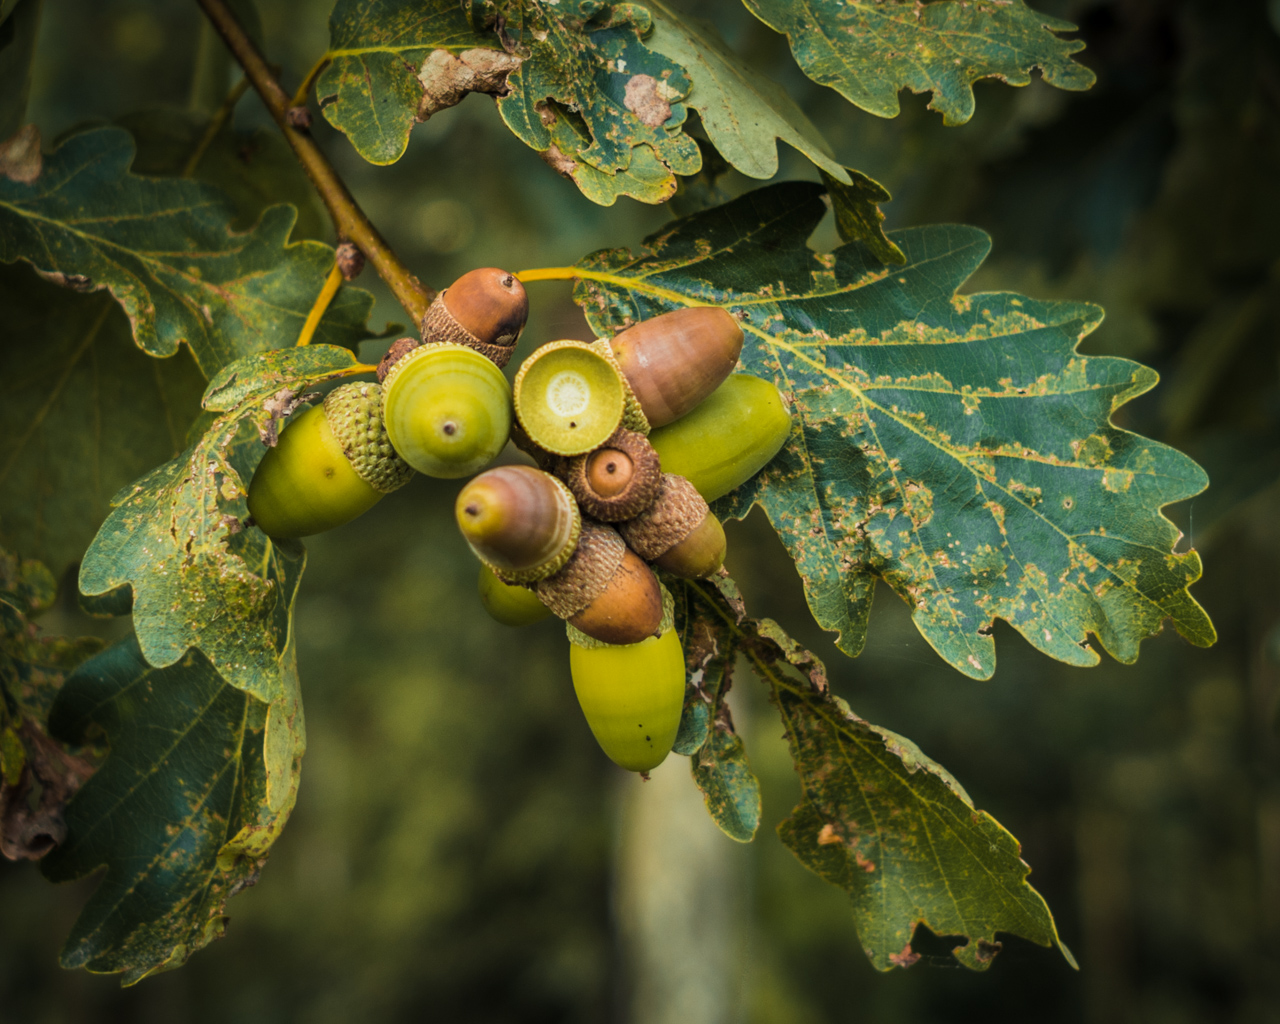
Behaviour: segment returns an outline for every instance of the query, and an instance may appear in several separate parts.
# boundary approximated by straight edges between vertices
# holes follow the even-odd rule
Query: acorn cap
[[[613,361],[588,343],[567,340],[545,344],[524,361],[515,379],[514,398],[516,416],[528,437],[537,445],[555,454],[569,456],[590,452],[611,436],[621,423],[626,404],[626,384]]]
[[[458,526],[473,551],[505,583],[529,583],[554,574],[570,559],[578,542],[582,521],[577,505],[567,487],[551,475],[528,466],[510,465],[491,469],[473,479],[460,492],[454,508]]]
[[[383,423],[381,387],[374,383],[351,383],[336,388],[327,395],[323,404],[327,421],[331,432],[359,477],[377,491],[387,494],[401,487],[412,478],[414,471],[395,451]]]
[[[384,382],[392,367],[396,362],[410,351],[422,344],[418,339],[406,337],[394,341],[377,365],[376,373],[379,384]]]
[[[559,572],[538,582],[535,588],[540,599],[560,618],[569,619],[587,607],[604,592],[623,561],[628,548],[619,533],[612,527],[589,520],[582,520],[577,548]]]
[[[674,627],[674,598],[668,589],[659,582],[662,605],[662,615],[657,635],[661,636]],[[576,628],[571,622],[565,621],[566,636],[570,642],[579,646],[590,649],[613,646],[617,646],[598,639],[583,632]]]
[[[608,339],[598,339],[591,344],[592,349],[604,356],[614,367],[622,380],[625,391],[625,404],[621,427],[645,436],[650,433],[651,425],[643,410],[642,406],[613,350],[611,343]]]
[[[414,468],[433,477],[454,478],[473,474],[495,458],[507,442],[511,424],[510,386],[495,364],[471,348],[443,342],[419,345],[395,362],[382,385],[384,423],[396,451]]]
[[[701,527],[710,514],[709,506],[690,482],[684,478],[673,474],[663,474],[661,490],[655,502],[640,515],[619,525],[618,529],[628,545],[647,561],[659,560]],[[667,569],[680,575],[688,574],[664,564]],[[706,564],[707,557],[699,558],[700,565]]]
[[[508,362],[527,318],[528,300],[522,284],[514,275],[498,268],[480,268],[466,273],[438,295],[429,307],[421,325],[423,341],[428,342],[447,342],[471,347],[502,367]]]
[[[734,371],[745,338],[740,326],[732,314],[720,307],[702,306],[675,310],[641,322],[617,334],[609,344],[648,420],[655,428],[673,421],[693,409]]]
[[[532,458],[540,469],[562,476],[559,470],[563,461],[562,457],[550,452],[533,442],[517,419],[512,422],[509,439],[516,448]]]
[[[600,449],[565,461],[563,476],[574,496],[588,515],[605,522],[616,522],[633,518],[649,507],[657,497],[661,486],[662,472],[657,454],[645,438],[636,432],[620,429]]]

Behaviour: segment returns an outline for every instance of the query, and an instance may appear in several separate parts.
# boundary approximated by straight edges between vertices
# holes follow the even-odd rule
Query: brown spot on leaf
[[[552,144],[549,149],[541,154],[543,160],[553,169],[566,177],[570,177],[577,169],[577,163],[559,149],[556,145]]]
[[[909,967],[916,963],[920,958],[920,954],[914,952],[908,942],[901,952],[892,954],[888,958],[890,963],[895,966],[903,968]]]
[[[21,128],[12,136],[0,143],[0,173],[14,181],[24,184],[30,184],[38,178],[42,169],[41,139],[38,127],[32,123]]]
[[[671,115],[671,107],[662,94],[664,88],[652,75],[640,74],[632,77],[627,84],[623,104],[645,124],[654,127],[662,125]]]
[[[423,63],[418,75],[423,91],[416,115],[419,121],[425,121],[434,113],[457,104],[470,92],[479,92],[501,97],[508,93],[507,78],[523,62],[519,56],[498,50],[482,48],[468,49],[456,56],[443,49],[433,50]]]

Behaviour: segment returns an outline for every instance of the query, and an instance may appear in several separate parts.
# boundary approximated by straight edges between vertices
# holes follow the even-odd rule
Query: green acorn
[[[680,420],[652,431],[648,440],[659,456],[663,470],[687,478],[707,501],[714,501],[749,480],[774,458],[790,436],[792,422],[781,394],[771,382],[747,374],[733,374],[704,401]]]
[[[661,488],[656,500],[639,516],[618,524],[619,531],[626,543],[642,558],[677,576],[693,579],[711,576],[720,569],[726,553],[726,538],[720,522],[711,512],[706,502],[689,481],[682,477],[668,473],[662,475]]]
[[[277,444],[265,453],[249,485],[248,506],[251,518],[269,536],[281,539],[308,536],[342,525],[372,507],[383,495],[406,484],[414,472],[394,451],[381,417],[381,389],[374,383],[351,383],[332,390],[322,403],[293,418],[282,432]]]
[[[663,615],[658,634],[630,645],[612,645],[599,642],[569,627],[571,676],[579,704],[595,738],[609,758],[627,770],[646,773],[664,761],[674,742],[682,714],[685,691],[685,661],[679,638],[673,627],[670,596],[663,591]]]
[[[471,475],[492,461],[505,446],[511,427],[511,388],[495,363],[470,347],[449,343],[422,344],[401,356],[388,370],[383,386],[383,410],[387,431],[397,453],[414,468],[433,477],[454,478]]]
[[[483,607],[493,619],[507,626],[519,627],[535,623],[551,615],[551,611],[542,603],[531,589],[521,585],[504,583],[489,566],[481,564],[478,580],[478,589]]]

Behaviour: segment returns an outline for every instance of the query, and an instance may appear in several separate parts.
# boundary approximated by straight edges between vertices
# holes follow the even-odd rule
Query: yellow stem
[[[308,95],[316,80],[330,61],[330,57],[326,54],[319,59],[310,69],[295,93],[292,100],[292,106],[301,106],[306,104]]]
[[[649,283],[644,279],[588,270],[577,267],[530,268],[518,272],[514,275],[522,282],[578,279],[596,281],[612,285],[625,290],[639,292],[667,300],[679,306],[706,306],[715,304]]]
[[[308,315],[296,343],[297,346],[304,346],[310,343],[321,320],[344,279],[339,267],[335,264],[328,276]]]

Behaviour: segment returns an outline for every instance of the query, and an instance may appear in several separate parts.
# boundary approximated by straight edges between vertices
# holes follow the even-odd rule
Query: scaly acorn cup
[[[505,583],[486,565],[481,565],[478,579],[478,591],[483,606],[488,614],[497,622],[512,627],[520,627],[535,623],[551,615],[551,611],[541,602],[533,591],[526,586]]]
[[[267,535],[279,539],[303,537],[319,533],[350,521],[377,503],[383,495],[406,484],[414,472],[394,451],[381,419],[381,389],[374,383],[350,383],[332,390],[321,405],[314,406],[292,420],[281,433],[278,443],[266,452],[252,477],[247,498],[250,516]]]
[[[733,374],[698,407],[678,421],[653,431],[648,439],[660,458],[663,470],[687,478],[708,503],[723,496],[750,479],[774,458],[790,435],[792,422],[780,392],[770,381],[744,374]]]
[[[689,481],[682,477],[663,473],[661,490],[655,502],[642,514],[618,525],[619,532],[631,549],[644,559],[677,576],[693,579],[707,577],[718,571],[723,562],[726,549],[726,538],[720,522],[710,511],[706,502]]]
[[[422,344],[403,355],[390,368],[383,385],[383,415],[389,437],[399,455],[415,469],[433,477],[454,478],[471,475],[494,459],[506,444],[511,428],[511,389],[496,364],[473,349],[452,343]]]
[[[692,307],[673,311],[636,324],[613,337],[608,344],[651,426],[655,429],[678,419],[693,410],[731,374],[737,363],[743,345],[744,335],[736,319],[727,310],[717,307]]]
[[[517,421],[533,444],[555,455],[570,456],[587,453],[602,444],[622,425],[646,434],[649,430],[607,344],[564,340],[545,344],[529,356],[521,366],[514,383],[514,402]]]
[[[471,347],[493,361],[500,369],[508,363],[527,318],[528,300],[522,284],[514,275],[497,268],[480,268],[463,275],[436,297],[425,314],[421,325],[423,342],[448,342]]]
[[[599,643],[568,625],[571,676],[578,701],[593,735],[608,757],[626,770],[644,773],[660,765],[670,751],[680,724],[685,692],[685,662],[681,644],[672,623],[670,595],[663,591],[664,613],[659,635],[628,646]]]
[[[604,524],[583,520],[577,548],[562,570],[536,583],[537,596],[559,617],[566,620],[583,633],[607,644],[634,644],[658,633],[663,611],[660,585],[651,570],[633,551],[629,550],[616,530]]]
[[[559,571],[573,555],[583,523],[577,505],[567,487],[552,475],[525,465],[509,465],[494,468],[474,478],[461,490],[455,504],[455,516],[460,530],[475,554],[506,583],[532,583]]]
[[[563,461],[560,474],[586,514],[605,522],[618,522],[636,517],[653,503],[660,491],[662,472],[658,456],[643,435],[621,428],[599,448],[589,453]]]

